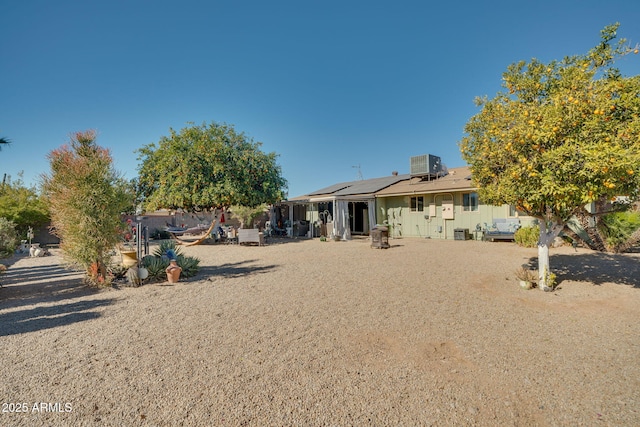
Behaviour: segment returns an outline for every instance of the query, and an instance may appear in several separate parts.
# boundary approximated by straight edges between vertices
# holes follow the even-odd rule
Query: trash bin
[[[466,240],[470,239],[469,229],[457,228],[458,229],[454,229],[454,240]]]

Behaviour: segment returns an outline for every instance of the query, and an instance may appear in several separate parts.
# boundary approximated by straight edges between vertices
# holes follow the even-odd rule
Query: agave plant
[[[165,270],[169,264],[169,262],[160,257],[152,256],[147,256],[143,258],[142,263],[143,267],[147,269],[149,275],[148,278],[154,281],[161,281],[166,278],[166,274]]]
[[[164,241],[153,251],[153,255],[144,257],[142,261],[142,266],[146,268],[149,274],[148,278],[153,281],[162,281],[166,280],[166,269],[169,265],[170,259],[175,259],[177,263],[182,269],[181,275],[185,278],[189,278],[195,276],[199,269],[200,259],[190,256],[185,256],[182,252],[181,247],[177,245],[175,241]]]
[[[199,265],[200,259],[193,257],[180,255],[177,259],[177,263],[182,269],[182,273],[181,273],[183,277],[188,278],[192,277],[196,275],[199,269]]]
[[[167,254],[168,250],[170,254],[172,252],[177,257],[182,255],[182,251],[180,247],[176,243],[174,240],[167,240],[162,242],[161,242],[159,246],[154,250],[153,255],[157,257],[163,257],[168,256]]]

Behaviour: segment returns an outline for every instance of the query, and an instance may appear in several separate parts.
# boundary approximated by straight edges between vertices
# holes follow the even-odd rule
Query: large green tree
[[[38,193],[35,188],[29,188],[25,186],[21,178],[17,180],[5,179],[0,188],[0,217],[4,217],[13,222],[19,235],[22,239],[26,238],[26,233],[29,227],[37,228],[46,224],[49,220],[49,210],[46,202]]]
[[[195,211],[237,205],[255,207],[265,203],[272,203],[282,198],[286,187],[286,182],[281,174],[281,169],[277,162],[277,154],[260,151],[261,143],[256,143],[242,133],[237,133],[231,125],[207,123],[198,126],[194,125],[184,128],[178,132],[171,129],[168,137],[162,137],[158,144],[149,144],[138,150],[141,163],[139,167],[138,187],[145,209],[150,210],[161,208],[175,209],[180,208],[189,211]]]
[[[588,218],[587,206],[594,206],[602,213],[613,197],[623,195],[633,200],[638,199],[640,183],[640,75],[625,77],[614,66],[615,61],[625,55],[638,52],[638,48],[631,48],[623,38],[614,44],[618,23],[602,30],[600,43],[586,54],[568,57],[546,64],[534,59],[511,64],[503,75],[503,89],[492,99],[477,99],[481,111],[470,119],[465,128],[466,135],[459,144],[463,157],[469,164],[481,198],[487,204],[513,204],[527,214],[537,218],[540,224],[539,253],[539,281],[541,289],[550,290],[549,246],[571,217]]]
[[[127,191],[127,184],[115,170],[109,150],[97,145],[95,131],[86,131],[72,134],[70,143],[50,152],[48,156],[51,169],[50,175],[44,175],[42,179],[44,193],[48,200],[51,213],[53,231],[61,240],[61,247],[65,260],[86,270],[88,283],[100,285],[107,282],[106,267],[110,261],[110,253],[121,240],[122,224],[121,213],[130,209],[132,201],[130,192]]]

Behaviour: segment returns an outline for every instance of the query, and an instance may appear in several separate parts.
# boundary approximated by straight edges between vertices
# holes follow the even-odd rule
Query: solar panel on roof
[[[347,188],[349,185],[349,183],[342,183],[338,184],[335,184],[331,186],[318,190],[308,194],[309,196],[317,195],[332,194],[343,189]]]
[[[364,194],[368,194],[373,193],[389,186],[403,180],[408,179],[409,175],[392,175],[392,176],[355,181],[336,184],[320,189],[308,194],[309,196],[326,195],[340,196]]]

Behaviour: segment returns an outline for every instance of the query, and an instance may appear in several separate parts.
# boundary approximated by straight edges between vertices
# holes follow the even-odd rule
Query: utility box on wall
[[[442,202],[442,218],[445,219],[454,219],[454,205],[453,201]]]

